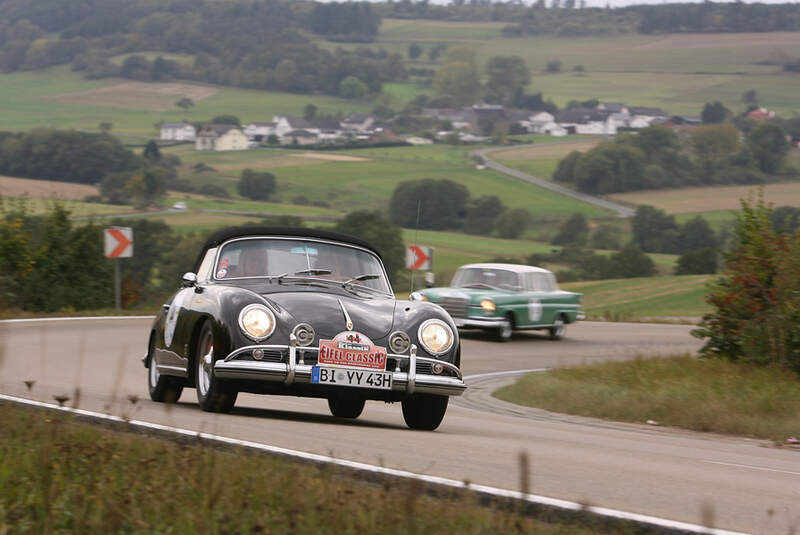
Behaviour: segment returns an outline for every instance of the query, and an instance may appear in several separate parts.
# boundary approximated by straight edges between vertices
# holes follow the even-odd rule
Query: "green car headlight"
[[[488,312],[492,312],[492,313],[496,311],[496,306],[494,302],[489,299],[485,299],[480,302],[481,307],[484,311]]]

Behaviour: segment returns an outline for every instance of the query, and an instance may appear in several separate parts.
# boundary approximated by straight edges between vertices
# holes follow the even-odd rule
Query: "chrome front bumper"
[[[311,384],[312,365],[308,365],[298,358],[298,349],[304,352],[319,352],[319,347],[297,347],[295,337],[290,335],[290,345],[257,345],[242,347],[230,353],[225,359],[217,361],[214,366],[214,376],[224,379],[252,379],[265,381],[282,382],[287,385],[298,384]],[[466,388],[460,370],[452,364],[440,360],[416,356],[416,345],[411,345],[410,355],[387,354],[387,359],[394,359],[397,364],[396,369],[392,373],[392,391],[409,394],[420,393],[454,396],[461,395]],[[243,360],[242,357],[251,353],[254,349],[271,350],[288,350],[288,362],[267,362],[255,360]],[[430,374],[416,374],[418,362],[437,363],[456,374],[454,377]],[[402,372],[399,365],[400,361],[408,361],[408,372]]]
[[[501,326],[505,318],[477,318],[467,317],[465,318],[452,318],[457,328],[497,328]]]

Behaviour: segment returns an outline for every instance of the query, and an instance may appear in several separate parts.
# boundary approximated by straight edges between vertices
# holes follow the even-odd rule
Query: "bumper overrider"
[[[312,384],[312,368],[315,366],[304,363],[305,353],[319,353],[319,347],[298,347],[295,336],[291,334],[289,345],[253,345],[241,347],[233,351],[223,359],[216,362],[214,366],[214,376],[223,379],[258,380],[276,382],[281,382],[287,385],[300,384]],[[395,370],[385,370],[392,373],[392,391],[410,395],[420,393],[453,396],[461,395],[466,388],[461,372],[455,365],[438,359],[416,356],[417,346],[412,345],[408,355],[387,353],[387,359],[394,359],[396,365]],[[248,359],[255,349],[266,351],[288,351],[288,362],[270,362]],[[431,364],[440,364],[446,372],[456,376],[448,376],[440,374],[421,374],[416,372],[419,363]],[[400,371],[400,363],[408,361],[407,372]]]

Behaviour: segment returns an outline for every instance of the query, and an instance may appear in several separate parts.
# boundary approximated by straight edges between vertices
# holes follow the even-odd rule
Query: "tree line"
[[[338,96],[342,82],[351,75],[367,86],[370,92],[379,92],[383,81],[405,80],[406,74],[401,55],[383,50],[329,51],[317,46],[303,33],[309,31],[357,41],[371,40],[375,36],[380,20],[369,4],[334,3],[322,5],[304,4],[302,10],[280,0],[263,0],[255,2],[231,2],[171,0],[155,5],[146,0],[77,0],[69,2],[4,0],[0,4],[0,71],[11,72],[67,63],[90,78],[121,76],[139,80],[187,79],[227,85],[303,93],[318,91]],[[161,58],[152,62],[140,55],[122,65],[111,61],[111,57],[139,51],[192,54],[196,57],[190,65]]]
[[[785,129],[778,122],[765,122],[750,126],[742,143],[739,129],[731,124],[705,125],[682,137],[664,126],[652,126],[635,133],[621,133],[614,140],[603,142],[585,153],[573,151],[559,162],[553,177],[555,181],[568,184],[581,192],[600,194],[639,190],[727,184],[762,184],[776,174],[792,175],[797,171],[784,165],[790,147]]]
[[[163,221],[138,218],[116,218],[104,224],[91,220],[84,224],[75,224],[62,205],[53,201],[42,214],[33,214],[25,202],[0,199],[0,308],[47,312],[110,308],[114,303],[112,261],[103,255],[103,228],[110,226],[132,227],[135,246],[135,256],[119,260],[123,307],[153,308],[159,305],[179,287],[182,275],[193,269],[196,256],[207,237],[207,233],[178,233]],[[403,277],[405,250],[401,231],[378,212],[352,212],[333,226],[334,230],[361,237],[376,245],[383,257],[391,281]],[[269,216],[256,223],[283,226],[304,226],[303,220],[296,216]]]

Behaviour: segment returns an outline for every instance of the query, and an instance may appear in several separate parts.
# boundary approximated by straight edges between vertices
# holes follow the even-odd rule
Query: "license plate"
[[[349,369],[317,366],[312,366],[311,382],[317,384],[324,384],[340,386],[346,386],[390,390],[392,387],[392,376],[391,372],[385,372]]]

